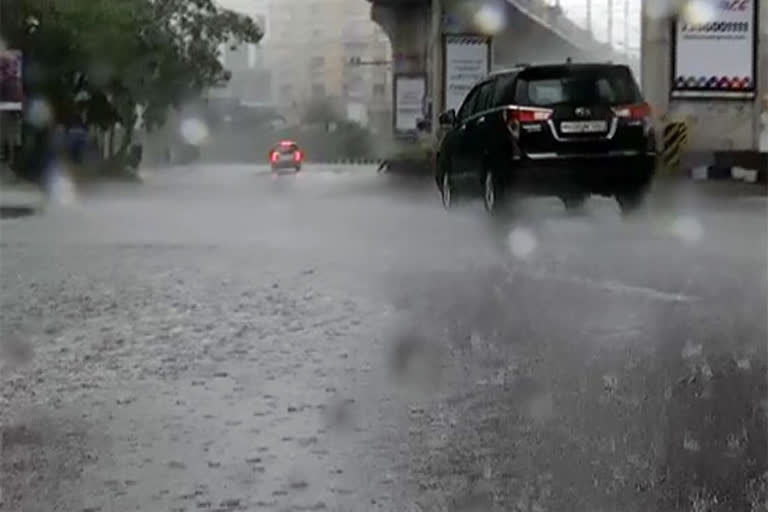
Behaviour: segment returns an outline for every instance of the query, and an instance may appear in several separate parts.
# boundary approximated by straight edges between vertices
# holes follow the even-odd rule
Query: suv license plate
[[[560,128],[562,133],[594,133],[607,131],[607,121],[578,121],[576,122],[560,122]]]

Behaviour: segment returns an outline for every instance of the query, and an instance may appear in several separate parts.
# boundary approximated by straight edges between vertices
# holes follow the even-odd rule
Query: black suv
[[[495,212],[511,194],[558,195],[568,209],[579,209],[591,193],[615,197],[624,212],[632,211],[641,205],[656,168],[656,143],[650,111],[628,66],[601,63],[522,66],[494,74],[473,87],[457,113],[452,109],[440,115],[440,124],[447,131],[441,141],[436,163],[436,179],[446,207],[450,206],[452,194],[467,180],[482,189],[486,210]]]

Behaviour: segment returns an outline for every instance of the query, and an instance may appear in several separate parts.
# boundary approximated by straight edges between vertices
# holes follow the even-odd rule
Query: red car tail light
[[[301,151],[297,150],[293,153],[294,161],[299,162],[301,162],[303,155]]]
[[[272,150],[269,154],[269,159],[271,163],[277,162],[278,158],[278,154],[276,151]]]
[[[614,113],[618,118],[632,120],[645,120],[651,117],[651,107],[646,103],[642,103],[640,104],[630,105],[615,107],[613,109]]]
[[[523,123],[539,123],[547,121],[551,119],[553,115],[553,110],[545,108],[525,107],[512,107],[504,110],[504,119],[508,128],[513,135],[517,136],[519,133],[519,126]]]

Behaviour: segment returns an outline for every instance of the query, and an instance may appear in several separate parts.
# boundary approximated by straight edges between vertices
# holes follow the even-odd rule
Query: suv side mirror
[[[456,115],[454,109],[450,109],[442,113],[441,113],[439,117],[439,121],[442,126],[453,126],[456,121]]]

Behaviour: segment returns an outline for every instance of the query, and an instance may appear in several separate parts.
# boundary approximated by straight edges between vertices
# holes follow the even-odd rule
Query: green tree
[[[9,47],[18,48],[24,52],[27,95],[43,97],[50,103],[58,119],[65,120],[73,113],[86,112],[89,123],[105,128],[118,121],[127,129],[120,152],[124,152],[131,143],[138,105],[142,108],[146,129],[152,130],[164,122],[168,110],[198,96],[205,89],[225,83],[230,77],[217,58],[221,44],[256,43],[263,37],[263,30],[249,17],[221,8],[212,0],[3,0],[0,15],[0,31]]]

